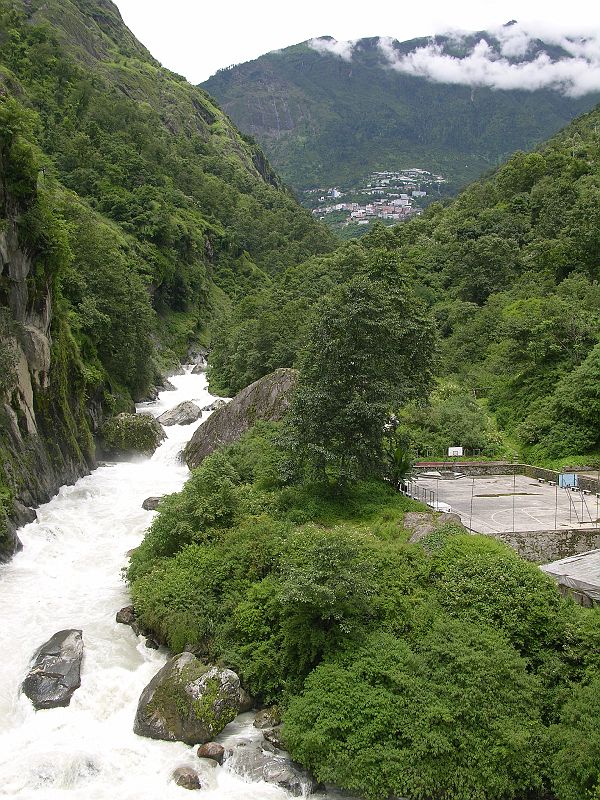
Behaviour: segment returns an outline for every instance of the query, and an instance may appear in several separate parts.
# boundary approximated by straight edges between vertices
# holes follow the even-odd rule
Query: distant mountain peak
[[[215,75],[202,85],[242,129],[251,134],[262,144],[285,180],[298,190],[335,185],[356,186],[369,172],[420,167],[443,174],[458,186],[474,178],[517,149],[529,149],[550,136],[600,99],[600,94],[559,93],[561,75],[581,83],[563,83],[561,87],[593,90],[593,69],[588,68],[595,58],[593,45],[572,44],[564,37],[556,44],[545,43],[518,23],[492,31],[450,33],[401,42],[390,37],[372,37],[346,42],[325,35],[300,43]],[[560,63],[569,56],[581,51],[577,70]],[[554,76],[554,83],[545,84],[544,75]]]
[[[545,89],[576,97],[600,91],[600,35],[583,34],[579,36],[554,34],[544,39],[540,32],[529,26],[511,20],[495,30],[473,32],[455,31],[401,42],[391,37],[381,36],[348,41],[342,41],[328,36],[308,40],[305,44],[323,56],[332,56],[349,62],[358,60],[368,50],[377,52],[381,66],[408,75],[413,75],[433,82],[478,87],[486,86],[495,90],[515,90],[534,91]]]

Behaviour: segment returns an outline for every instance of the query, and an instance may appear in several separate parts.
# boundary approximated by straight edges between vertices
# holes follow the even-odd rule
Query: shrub
[[[231,525],[239,505],[237,489],[239,477],[224,455],[218,452],[206,458],[199,468],[195,469],[181,492],[164,498],[158,515],[154,520],[142,543],[133,554],[129,571],[129,580],[135,580],[150,569],[157,559],[172,556],[193,541],[207,541],[214,530]]]
[[[106,451],[118,453],[136,452],[148,454],[152,454],[165,437],[164,430],[154,417],[146,414],[130,414],[124,412],[108,420],[102,428],[102,438]]]
[[[558,800],[591,800],[600,796],[600,729],[598,723],[600,716],[600,679],[596,676],[590,683],[574,687],[571,697],[562,710],[560,723],[551,728],[551,735],[554,751],[552,766],[552,785]]]
[[[542,657],[542,652],[559,646],[563,631],[562,612],[564,604],[552,580],[542,573],[536,565],[526,562],[507,546],[488,537],[463,534],[446,539],[444,546],[433,554],[432,576],[438,602],[450,614],[462,620],[488,625],[504,633],[521,654],[534,659]]]
[[[313,770],[319,780],[331,782],[374,799],[399,796],[417,800],[509,800],[541,786],[543,766],[541,753],[544,731],[539,718],[539,689],[536,679],[527,673],[526,664],[498,633],[484,627],[438,618],[428,633],[412,646],[386,633],[375,632],[358,652],[346,652],[323,663],[308,676],[303,694],[292,701],[284,718],[286,740],[292,756]]]

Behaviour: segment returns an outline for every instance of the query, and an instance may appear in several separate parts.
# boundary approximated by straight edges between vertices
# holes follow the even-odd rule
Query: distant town
[[[424,207],[439,195],[442,187],[447,182],[444,177],[420,168],[413,167],[402,171],[379,171],[371,173],[360,185],[348,188],[337,187],[308,189],[303,192],[303,204],[312,209],[312,215],[338,229],[350,229],[344,232],[346,236],[360,235],[376,220],[380,220],[389,225],[407,220],[422,213]]]

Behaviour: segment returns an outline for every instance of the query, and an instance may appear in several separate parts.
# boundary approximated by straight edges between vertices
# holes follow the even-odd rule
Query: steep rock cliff
[[[27,225],[40,202],[33,152],[14,136],[0,136],[0,357],[2,365],[0,380],[0,561],[8,559],[19,546],[15,531],[17,525],[31,520],[36,516],[28,507],[47,501],[63,483],[72,483],[93,465],[93,442],[84,404],[85,383],[78,352],[65,319],[53,310],[53,288],[55,276],[43,248],[55,248],[50,225],[45,243],[28,243]]]

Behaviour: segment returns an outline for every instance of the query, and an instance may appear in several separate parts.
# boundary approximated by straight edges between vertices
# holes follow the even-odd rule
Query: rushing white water
[[[201,793],[209,800],[284,800],[286,792],[264,782],[249,784],[224,769],[201,768],[194,749],[180,743],[159,742],[134,735],[132,728],[137,702],[142,689],[165,662],[168,653],[148,649],[129,627],[115,623],[115,612],[129,601],[121,573],[128,551],[138,545],[154,514],[140,508],[145,497],[179,491],[189,474],[179,458],[180,451],[199,423],[165,428],[168,437],[151,459],[105,464],[72,486],[64,486],[57,496],[38,510],[38,521],[24,527],[18,532],[25,548],[7,565],[0,567],[1,652],[0,657],[0,796],[44,800],[161,800],[190,797],[190,792],[175,785],[170,776],[175,766],[188,765],[198,769],[208,787]],[[54,632],[67,628],[82,628],[85,648],[81,683],[68,707],[37,711],[19,689],[34,653]],[[184,400],[196,400],[201,407],[210,403],[205,376],[187,373],[171,379],[177,391],[162,392],[157,402],[144,404],[141,409],[156,415]],[[225,740],[250,733],[251,718],[246,714],[227,727],[221,738]]]

